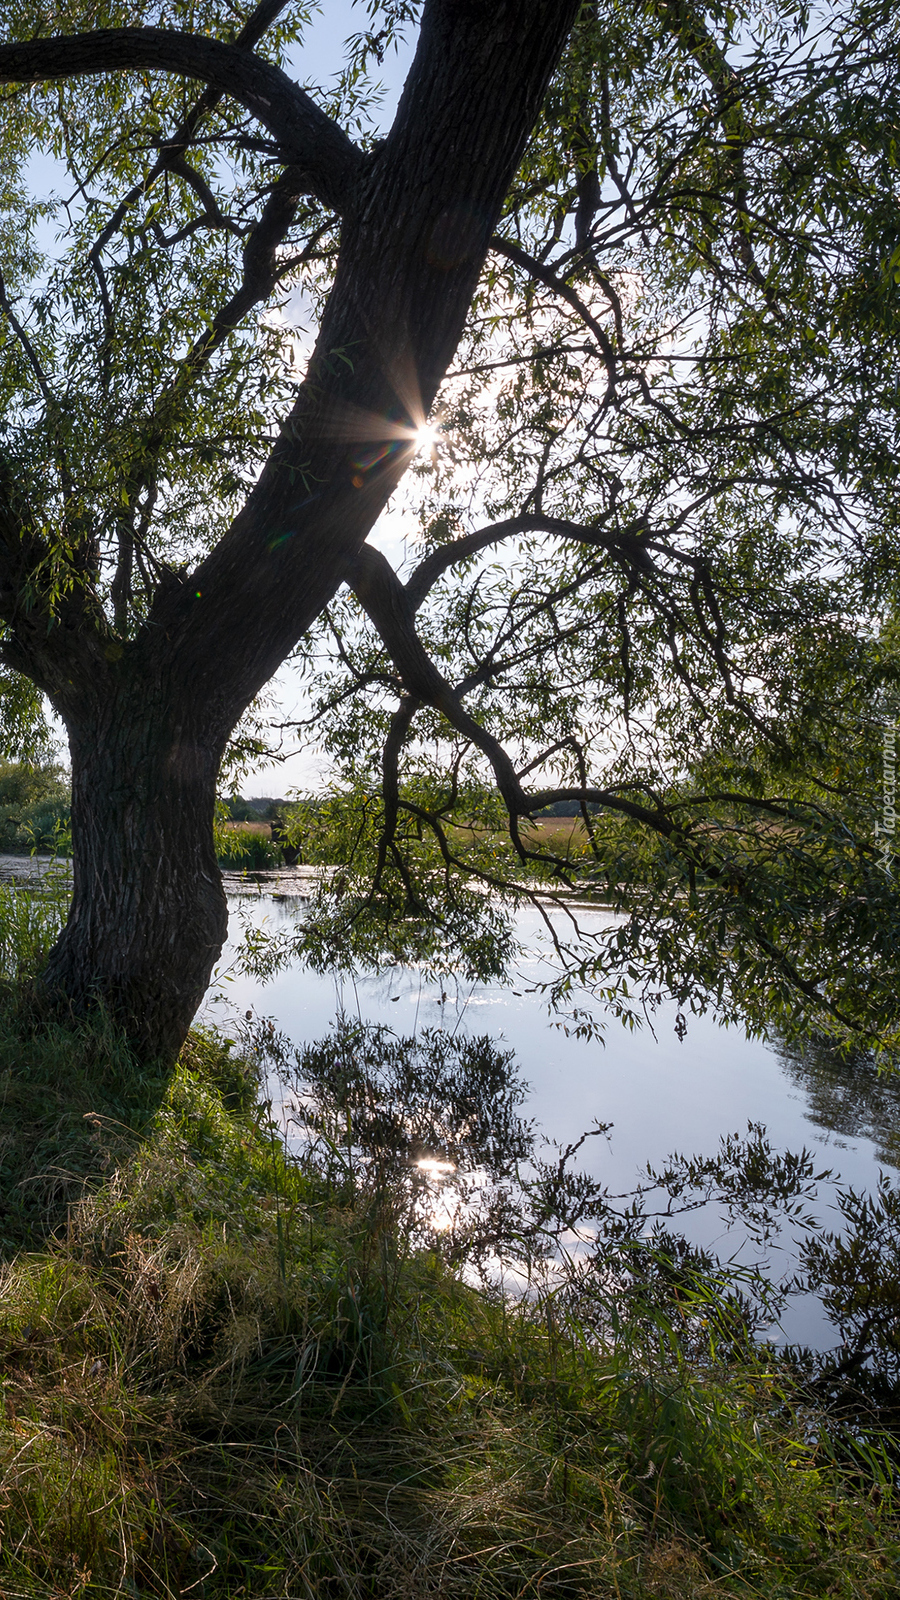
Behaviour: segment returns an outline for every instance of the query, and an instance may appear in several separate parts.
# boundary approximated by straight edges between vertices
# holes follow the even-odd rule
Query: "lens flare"
[[[433,454],[436,449],[438,440],[438,430],[433,425],[426,423],[416,428],[413,442],[416,455]]]
[[[416,1161],[415,1165],[430,1176],[439,1177],[457,1171],[455,1163],[435,1157],[423,1157]]]

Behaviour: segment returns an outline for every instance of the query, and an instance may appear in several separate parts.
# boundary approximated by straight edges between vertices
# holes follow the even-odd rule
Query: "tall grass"
[[[0,980],[20,982],[34,976],[62,927],[67,915],[71,886],[66,868],[60,867],[45,873],[39,889],[12,884],[0,884]]]
[[[887,1597],[896,1594],[900,1555],[891,1461],[875,1441],[844,1462],[840,1440],[796,1379],[768,1353],[678,1338],[678,1320],[716,1322],[717,1289],[706,1284],[693,1309],[619,1316],[613,1286],[599,1277],[577,1301],[550,1290],[517,1300],[469,1285],[410,1219],[409,1191],[369,1168],[292,1159],[259,1095],[253,1064],[216,1037],[195,1033],[142,1136],[107,1116],[95,1118],[93,1178],[50,1240],[35,1217],[30,1249],[10,1252],[0,1280],[0,1508],[0,1592],[10,1596],[178,1596],[390,1600],[412,1597],[713,1597],[729,1595]],[[118,1070],[133,1090],[137,1079],[110,1030],[69,1035],[69,1073],[105,1086]],[[32,1074],[45,1048],[44,1082],[63,1067],[63,1037],[16,1014],[7,1014],[7,1036],[18,1026]]]
[[[714,1600],[724,1596],[893,1598],[900,1571],[894,1444],[861,1426],[842,1433],[794,1370],[737,1333],[730,1287],[700,1268],[655,1273],[653,1294],[623,1298],[607,1266],[541,1282],[518,1300],[466,1280],[466,1260],[422,1220],[422,1185],[403,1153],[424,1141],[468,1159],[494,1136],[478,1122],[490,1093],[507,1119],[503,1150],[516,1142],[516,1100],[477,1043],[442,1054],[428,1035],[417,1076],[390,1040],[376,1039],[377,1079],[348,1054],[348,1036],[304,1057],[315,1091],[304,1113],[313,1135],[299,1158],[287,1148],[260,1081],[267,1030],[238,1042],[194,1031],[168,1084],[148,1080],[108,1019],[76,1024],[46,1014],[13,975],[26,974],[50,922],[9,899],[7,981],[0,1004],[0,1595],[38,1600],[197,1596],[204,1600],[575,1600]],[[456,1145],[446,1108],[463,1107]]]
[[[273,841],[268,832],[263,832],[260,824],[217,823],[215,830],[217,858],[220,866],[232,870],[259,871],[273,868],[283,863],[283,853],[279,845]]]

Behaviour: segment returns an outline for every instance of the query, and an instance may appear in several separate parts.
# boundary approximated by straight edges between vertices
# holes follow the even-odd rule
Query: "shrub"
[[[69,785],[63,770],[58,764],[48,761],[36,766],[13,762],[0,762],[0,851],[22,854],[38,851],[67,855],[70,851],[69,827],[70,799]]]
[[[221,825],[216,828],[217,858],[220,866],[234,870],[259,871],[270,869],[281,864],[283,859],[282,852],[266,831],[257,823]]]

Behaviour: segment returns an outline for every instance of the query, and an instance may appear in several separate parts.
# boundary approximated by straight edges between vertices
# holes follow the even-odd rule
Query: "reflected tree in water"
[[[814,1037],[798,1043],[773,1040],[773,1048],[787,1077],[805,1095],[809,1120],[815,1125],[836,1135],[835,1143],[860,1138],[871,1140],[876,1146],[876,1160],[900,1169],[900,1077],[879,1071],[870,1057],[861,1051],[845,1056],[820,1038]]]

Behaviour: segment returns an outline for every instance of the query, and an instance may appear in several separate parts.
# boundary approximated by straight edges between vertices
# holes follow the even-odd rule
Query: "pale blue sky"
[[[311,88],[319,85],[326,94],[342,67],[345,55],[344,45],[349,36],[379,25],[378,18],[368,17],[366,0],[323,0],[302,44],[293,53],[292,65],[298,81]],[[246,794],[284,794],[295,788],[317,787],[325,776],[326,766],[316,753],[308,748],[300,751],[283,764],[261,768],[242,785]],[[397,47],[388,48],[381,68],[371,62],[373,80],[382,90],[374,120],[377,131],[386,131],[391,124],[414,50],[416,30],[410,29],[407,39]],[[65,195],[69,184],[64,170],[48,153],[37,149],[27,167],[33,190],[42,197],[52,191]],[[272,720],[279,721],[302,715],[298,677],[290,666],[283,667],[270,687],[276,703]],[[395,557],[402,543],[402,519],[386,514],[375,537],[382,548]],[[52,249],[57,224],[48,221],[43,247]]]

